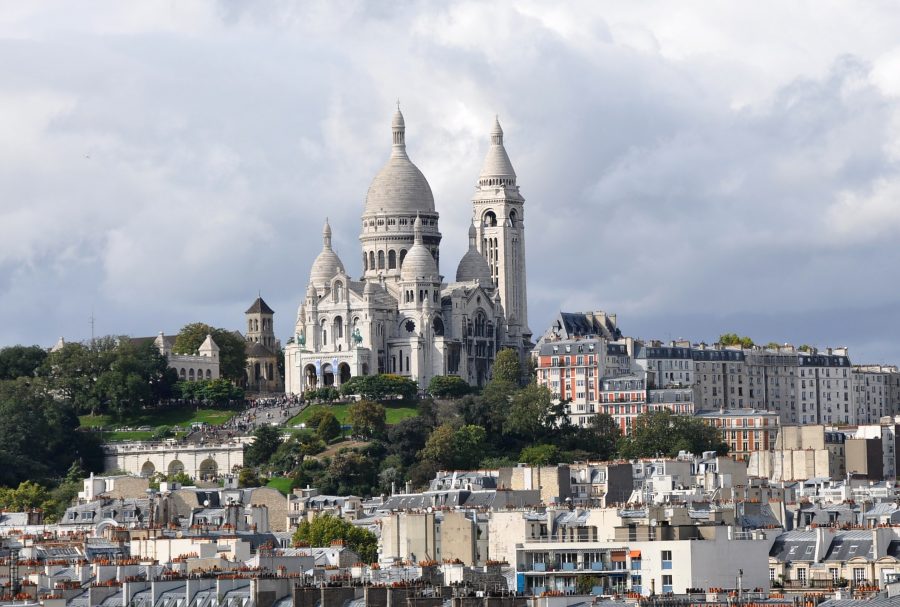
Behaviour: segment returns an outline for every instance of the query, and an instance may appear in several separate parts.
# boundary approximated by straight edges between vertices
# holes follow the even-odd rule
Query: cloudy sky
[[[361,274],[358,235],[367,186],[390,152],[390,116],[399,97],[406,118],[409,153],[430,181],[441,217],[443,273],[451,276],[465,249],[472,191],[486,150],[493,114],[499,114],[526,203],[530,325],[539,334],[558,310],[602,309],[616,314],[626,335],[708,341],[729,330],[767,341],[850,346],[854,361],[900,363],[899,282],[900,251],[900,13],[893,2],[509,2],[182,2],[5,2],[0,9],[0,315],[0,345],[88,339],[94,314],[97,334],[151,335],[197,321],[241,329],[244,311],[259,291],[276,311],[276,331],[287,338],[321,242],[320,225],[330,216],[337,250],[351,274]]]

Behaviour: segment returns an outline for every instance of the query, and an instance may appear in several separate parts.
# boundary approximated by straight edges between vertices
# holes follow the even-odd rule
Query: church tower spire
[[[521,195],[517,183],[517,176],[504,146],[504,132],[496,117],[490,133],[490,145],[481,170],[472,203],[477,233],[476,243],[478,250],[488,263],[508,322],[508,336],[516,341],[516,346],[523,349],[530,344],[532,333],[528,325],[524,233],[524,199]]]

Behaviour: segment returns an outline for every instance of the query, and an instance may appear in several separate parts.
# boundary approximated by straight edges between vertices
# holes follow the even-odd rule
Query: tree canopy
[[[31,380],[21,379],[14,381],[0,382],[0,485],[15,486],[26,480],[43,482],[64,476],[74,461],[81,460],[93,470],[99,470],[102,466],[102,453],[96,440],[91,434],[75,432],[80,423],[72,407],[68,402],[54,398],[48,384],[40,379]]]
[[[717,429],[698,418],[675,414],[667,410],[641,414],[635,421],[631,434],[619,440],[619,452],[623,457],[630,458],[652,457],[659,455],[673,457],[683,450],[696,454],[700,454],[705,451],[715,451],[722,455],[727,454],[729,448],[722,440]]]
[[[213,340],[219,348],[220,370],[221,376],[235,382],[243,382],[246,378],[246,345],[244,340],[233,332],[222,328],[216,328],[204,323],[198,322],[185,325],[177,335],[173,349],[176,354],[195,354],[208,335],[211,335]]]
[[[754,342],[749,336],[740,336],[735,333],[725,333],[719,336],[718,343],[724,346],[733,346],[737,345],[746,348],[750,348],[754,346]]]
[[[252,466],[268,463],[282,442],[281,432],[277,427],[265,424],[258,427],[253,433],[254,441],[246,446],[244,452],[244,459],[247,464]]]
[[[72,404],[78,413],[107,413],[119,418],[144,406],[157,404],[160,400],[170,397],[177,378],[174,370],[169,368],[166,360],[152,342],[137,343],[127,337],[103,337],[95,340],[89,344],[67,343],[60,350],[50,353],[44,362],[40,372],[47,377],[50,386],[55,393]]]
[[[340,393],[345,396],[357,395],[370,400],[381,400],[391,397],[398,397],[406,399],[414,399],[418,391],[418,386],[415,381],[407,377],[391,374],[379,374],[375,375],[360,375],[352,377],[341,385]]]
[[[34,377],[42,365],[48,354],[46,350],[38,346],[28,346],[16,345],[0,349],[0,380],[12,380],[21,377]]]
[[[375,534],[340,518],[325,514],[310,520],[303,520],[299,525],[292,538],[296,545],[307,545],[313,547],[327,547],[337,540],[343,541],[346,546],[357,553],[362,561],[371,563],[377,560],[377,553],[378,541]]]
[[[215,405],[223,405],[230,402],[244,400],[244,390],[227,379],[218,378],[209,380],[189,381],[178,381],[175,387],[175,393],[187,400],[198,400]]]
[[[427,392],[433,396],[439,398],[458,398],[470,393],[470,388],[467,382],[459,376],[451,375],[440,375],[434,377],[430,380]]]
[[[352,431],[355,436],[369,439],[383,436],[386,425],[386,411],[383,405],[374,401],[362,400],[352,404],[348,410],[348,418],[352,426]]]
[[[514,349],[505,349],[498,352],[495,358],[492,369],[492,376],[494,380],[508,383],[516,385],[520,385],[522,378],[522,369],[518,354]]]

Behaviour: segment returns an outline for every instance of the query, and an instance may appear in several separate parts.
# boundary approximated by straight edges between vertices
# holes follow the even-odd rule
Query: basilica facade
[[[285,387],[287,393],[300,394],[311,388],[337,386],[356,375],[391,373],[411,377],[424,390],[435,375],[458,375],[473,385],[482,385],[490,379],[493,360],[498,350],[512,348],[524,359],[532,346],[527,314],[524,226],[524,201],[503,142],[503,130],[496,120],[490,135],[490,143],[472,202],[473,220],[468,230],[468,249],[456,268],[455,281],[441,275],[439,216],[429,182],[407,155],[404,118],[398,108],[392,119],[392,146],[389,160],[372,181],[366,199],[360,236],[363,274],[359,279],[351,278],[331,244],[332,231],[327,219],[322,232],[323,247],[311,269],[306,295],[299,308],[294,333],[285,348]]]

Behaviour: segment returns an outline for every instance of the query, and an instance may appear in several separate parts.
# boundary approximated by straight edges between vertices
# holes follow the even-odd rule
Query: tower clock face
[[[412,320],[407,320],[404,325],[407,332],[412,334],[415,330],[416,326],[414,321]]]

